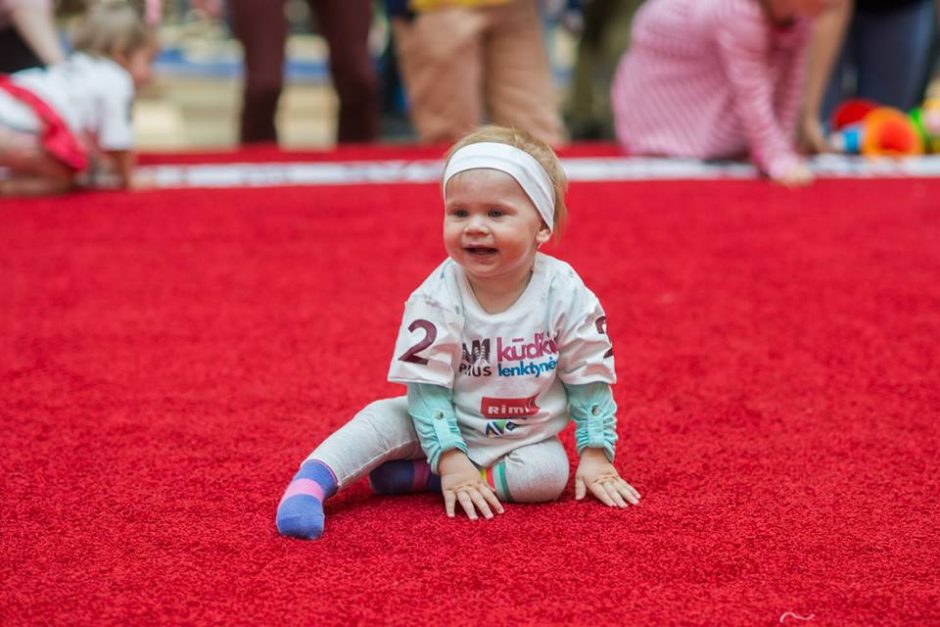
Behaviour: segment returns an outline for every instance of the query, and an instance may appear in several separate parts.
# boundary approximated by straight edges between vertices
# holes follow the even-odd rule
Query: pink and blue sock
[[[333,495],[337,489],[337,481],[333,472],[327,465],[317,460],[310,460],[303,464],[287,488],[278,506],[276,517],[276,527],[282,535],[305,539],[316,539],[322,535],[325,519],[323,508],[323,501]]]
[[[425,459],[417,460],[395,460],[384,463],[369,474],[369,483],[374,493],[381,495],[394,495],[415,493],[431,491],[440,492],[440,477],[430,472],[430,467]]]

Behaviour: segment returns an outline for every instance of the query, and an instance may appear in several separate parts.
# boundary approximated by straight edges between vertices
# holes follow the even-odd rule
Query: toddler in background
[[[301,466],[279,503],[275,522],[280,534],[309,539],[320,537],[324,527],[323,500],[369,473],[373,491],[385,495],[431,490],[442,491],[447,515],[453,518],[458,504],[471,520],[504,512],[502,502],[544,502],[559,498],[569,477],[569,459],[557,436],[573,418],[579,459],[575,485],[575,499],[583,499],[588,490],[605,505],[623,507],[640,502],[638,492],[620,477],[612,463],[616,438],[616,408],[610,386],[615,380],[613,353],[601,304],[568,264],[537,251],[564,225],[566,177],[551,147],[525,132],[487,126],[461,139],[450,152],[443,177],[444,208],[443,237],[448,256],[407,300],[388,380],[407,385],[407,396],[373,402],[317,447]]]
[[[776,182],[789,186],[809,184],[814,176],[796,149],[796,125],[800,111],[805,59],[813,17],[840,0],[648,0],[635,16],[630,50],[621,59],[611,93],[618,142],[631,154],[701,158],[735,158],[749,154],[755,165]]]
[[[44,68],[30,69],[10,75],[0,75],[0,166],[10,169],[13,177],[0,181],[0,191],[9,194],[40,194],[62,192],[74,187],[79,176],[91,169],[89,164],[101,157],[112,163],[122,188],[133,186],[134,161],[131,107],[136,89],[149,80],[152,61],[157,49],[155,34],[143,22],[136,9],[124,2],[102,2],[92,5],[80,20],[73,35],[73,53],[66,61]]]

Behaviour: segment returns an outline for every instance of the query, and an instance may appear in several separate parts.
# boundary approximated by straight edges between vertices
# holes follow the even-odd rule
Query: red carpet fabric
[[[616,465],[644,496],[641,506],[623,511],[574,500],[571,486],[557,504],[511,505],[497,521],[447,520],[439,496],[375,497],[360,483],[328,502],[324,539],[308,543],[278,537],[273,523],[276,505],[293,472],[313,446],[371,400],[402,392],[384,381],[405,297],[442,258],[439,189],[434,184],[98,193],[0,204],[0,388],[2,507],[0,624],[236,624],[917,625],[940,625],[940,547],[938,493],[940,452],[940,180],[821,181],[808,190],[787,191],[759,181],[578,183],[570,191],[571,228],[555,253],[573,264],[605,304],[617,357],[621,438]]]

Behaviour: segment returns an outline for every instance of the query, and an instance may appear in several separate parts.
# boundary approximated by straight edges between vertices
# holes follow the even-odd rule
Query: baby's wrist
[[[438,471],[441,476],[447,474],[465,471],[469,469],[475,469],[475,467],[464,452],[456,448],[441,453],[438,463]]]
[[[580,456],[581,460],[593,461],[594,460],[606,462],[609,460],[604,448],[596,447],[585,447],[581,452]]]

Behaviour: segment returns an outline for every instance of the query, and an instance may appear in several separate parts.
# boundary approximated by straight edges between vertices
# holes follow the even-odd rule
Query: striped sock
[[[322,502],[337,491],[337,481],[331,469],[321,461],[311,460],[304,463],[287,488],[278,506],[276,517],[276,527],[282,535],[305,539],[316,539],[322,535],[325,521]]]
[[[440,492],[440,477],[430,472],[430,467],[425,459],[417,460],[395,460],[384,463],[370,473],[369,482],[374,493],[381,495],[393,495],[406,494],[430,491]]]
[[[488,485],[493,489],[500,500],[506,502],[512,502],[513,499],[509,489],[506,473],[505,462],[502,461],[488,468],[480,469],[481,476]]]

